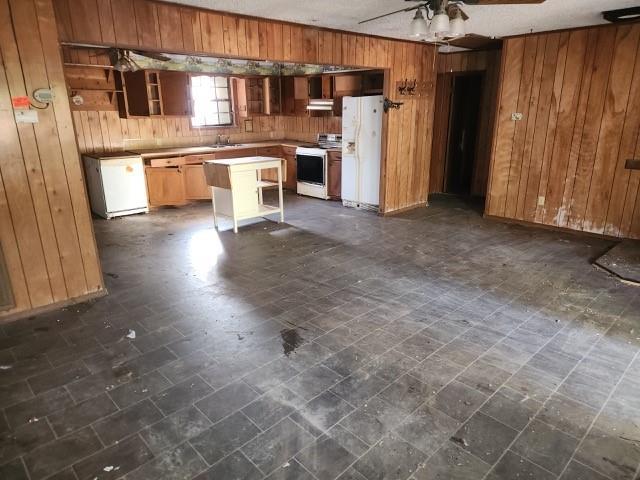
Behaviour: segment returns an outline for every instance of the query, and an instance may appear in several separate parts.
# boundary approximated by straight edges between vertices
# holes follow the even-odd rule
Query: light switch
[[[537,201],[538,206],[544,206],[545,204],[545,197],[543,196],[539,196],[538,199],[538,203]]]
[[[523,118],[523,114],[521,113],[512,113],[511,117],[512,121],[521,121]]]

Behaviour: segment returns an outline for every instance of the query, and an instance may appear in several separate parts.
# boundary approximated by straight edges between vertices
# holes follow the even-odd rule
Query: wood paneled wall
[[[344,65],[387,69],[388,80],[385,95],[394,100],[403,101],[395,93],[395,83],[401,79],[412,78],[428,82],[435,88],[435,68],[436,48],[430,45],[387,39],[222,13],[148,0],[54,0],[59,28],[62,41],[131,47],[148,50],[299,62]],[[388,212],[426,204],[431,146],[433,110],[433,95],[413,100],[406,100],[401,110],[392,110],[387,116],[387,129],[383,147],[385,158],[381,181],[382,211]]]
[[[252,118],[253,132],[244,132],[244,118],[238,127],[230,128],[192,128],[189,117],[161,118],[140,118],[120,119],[118,112],[108,111],[74,111],[73,116],[80,152],[113,151],[132,149],[203,145],[215,143],[218,135],[230,135],[232,142],[248,142],[287,138],[311,142],[316,140],[317,133],[341,133],[341,117],[301,117],[279,116],[258,116]]]
[[[626,159],[640,157],[639,129],[640,125],[640,23],[524,36],[506,40],[503,50],[501,86],[496,134],[494,140],[490,184],[486,214],[495,216],[619,237],[640,238],[640,171],[624,169]],[[524,113],[523,121],[511,121],[513,112]]]
[[[499,50],[438,54],[437,61],[437,77],[434,122],[434,130],[430,171],[430,186],[429,193],[439,193],[444,191],[446,154],[448,143],[448,132],[452,83],[454,74],[468,72],[484,72],[483,89],[481,103],[476,145],[476,155],[471,187],[471,195],[483,196],[486,194],[496,109],[497,94],[499,83],[500,60],[501,55]]]
[[[96,293],[104,289],[68,100],[51,0],[0,0],[0,187],[0,240],[10,280],[15,306],[0,314],[0,318],[55,303]],[[39,124],[16,123],[11,98],[26,95],[41,87],[54,89],[55,99],[47,109],[38,110]]]

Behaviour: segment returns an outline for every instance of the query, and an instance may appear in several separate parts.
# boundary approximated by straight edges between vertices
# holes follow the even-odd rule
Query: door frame
[[[480,76],[482,84],[477,122],[478,126],[481,118],[483,98],[486,94],[486,70],[471,70],[470,71],[450,72],[439,73],[437,77],[434,122],[434,131],[430,172],[429,194],[434,193],[446,193],[446,182],[449,159],[449,148],[451,132],[452,112],[452,107],[455,79],[459,77],[470,76]],[[476,135],[474,150],[474,170],[472,176],[472,183],[476,173],[478,149],[478,135]]]

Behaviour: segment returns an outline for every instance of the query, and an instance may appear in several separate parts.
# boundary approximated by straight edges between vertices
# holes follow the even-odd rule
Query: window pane
[[[216,97],[219,99],[228,99],[228,90],[225,86],[225,88],[221,88],[219,87],[217,88],[216,89]]]
[[[194,105],[193,110],[192,125],[197,126],[205,126],[228,125],[232,123],[229,81],[227,77],[214,77],[206,75],[191,76],[192,97]],[[224,115],[219,115],[219,112],[224,113]]]

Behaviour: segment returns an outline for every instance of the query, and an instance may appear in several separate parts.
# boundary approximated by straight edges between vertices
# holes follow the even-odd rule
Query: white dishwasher
[[[114,217],[148,212],[148,203],[143,159],[140,155],[129,152],[109,152],[83,155],[86,179],[92,211],[99,216],[109,219]]]

